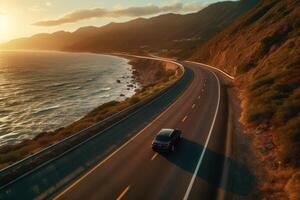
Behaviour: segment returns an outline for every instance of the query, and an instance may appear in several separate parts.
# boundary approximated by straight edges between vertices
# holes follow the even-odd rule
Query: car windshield
[[[161,141],[165,142],[170,140],[170,137],[165,135],[157,135],[156,138],[157,141]]]

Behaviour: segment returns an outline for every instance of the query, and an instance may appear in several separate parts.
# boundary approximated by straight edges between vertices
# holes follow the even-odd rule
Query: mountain
[[[269,196],[265,199],[284,199],[281,195],[287,195],[282,193],[284,189],[292,200],[295,195],[295,191],[299,191],[296,196],[300,197],[300,172],[296,173],[300,167],[300,0],[264,0],[229,27],[214,37],[209,41],[197,49],[193,55],[192,59],[216,66],[228,72],[236,77],[235,84],[240,88],[243,111],[241,121],[250,129],[255,130],[254,138],[255,148],[257,149],[266,172],[265,176],[270,177],[262,184],[262,188]]]
[[[244,0],[236,2],[229,1],[212,4],[197,13],[183,15],[175,14],[166,14],[148,19],[140,18],[124,23],[113,23],[100,27],[83,27],[71,33],[67,32],[58,32],[51,34],[40,34],[27,38],[17,39],[2,45],[2,48],[15,49],[43,49],[73,51],[108,52],[115,51],[139,52],[144,51],[163,51],[175,55],[179,53],[188,54],[194,48],[206,41],[232,23],[237,18],[242,15],[254,6],[259,0]]]

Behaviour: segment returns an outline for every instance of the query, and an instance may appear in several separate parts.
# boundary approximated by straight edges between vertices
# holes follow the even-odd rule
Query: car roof
[[[171,135],[174,131],[174,129],[161,129],[159,133],[156,135],[165,136],[166,136],[170,137]]]

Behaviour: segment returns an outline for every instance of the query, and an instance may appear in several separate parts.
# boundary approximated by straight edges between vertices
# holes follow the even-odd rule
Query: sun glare
[[[9,21],[7,16],[5,15],[0,15],[0,42],[1,40],[5,40],[5,38],[7,38],[9,30]]]

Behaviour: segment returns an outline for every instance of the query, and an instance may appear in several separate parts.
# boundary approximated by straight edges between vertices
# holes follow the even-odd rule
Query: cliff
[[[241,90],[240,97],[243,109],[241,121],[253,134],[256,151],[266,171],[266,176],[262,178],[260,188],[268,198],[275,199],[287,198],[287,195],[292,196],[297,190],[300,191],[299,180],[299,172],[296,176],[300,166],[300,56],[300,0],[266,0],[260,2],[257,6],[245,15],[240,18],[232,25],[202,46],[193,54],[192,59],[213,65],[228,72],[236,77],[235,85]],[[292,184],[287,184],[288,179],[294,183],[298,181],[298,185],[291,187]]]

